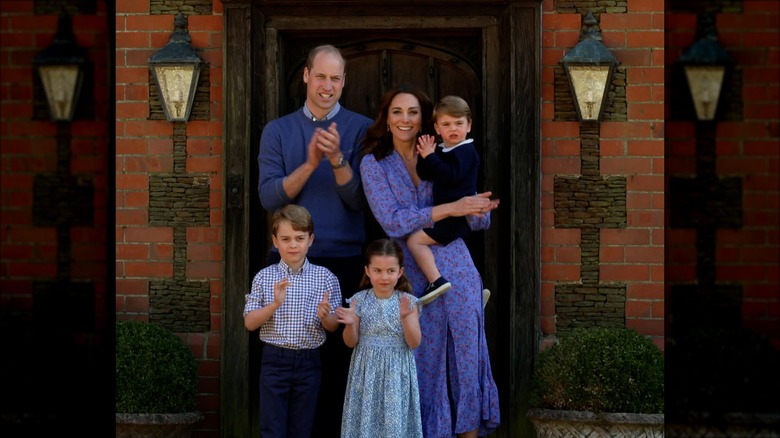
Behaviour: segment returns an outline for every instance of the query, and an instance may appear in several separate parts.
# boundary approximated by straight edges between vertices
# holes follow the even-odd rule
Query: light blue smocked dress
[[[356,300],[356,314],[360,317],[359,340],[352,353],[343,411],[341,438],[366,438],[387,437],[422,438],[422,429],[419,392],[414,354],[405,341],[400,316],[400,298],[402,294],[409,296],[411,306],[419,307],[417,298],[410,294],[396,290],[391,297],[385,299],[376,297],[372,288],[358,292],[347,301],[351,304]]]

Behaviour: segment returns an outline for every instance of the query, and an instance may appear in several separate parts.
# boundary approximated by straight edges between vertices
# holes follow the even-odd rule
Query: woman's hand
[[[432,207],[432,218],[434,223],[447,217],[459,217],[471,215],[481,217],[499,206],[500,201],[497,199],[490,199],[492,192],[488,191],[479,194],[463,197],[456,201],[449,203],[439,205]]]
[[[488,191],[471,196],[465,196],[452,204],[455,204],[453,216],[465,216],[470,215],[483,216],[494,209],[497,208],[500,202],[499,199],[490,199],[492,192]]]

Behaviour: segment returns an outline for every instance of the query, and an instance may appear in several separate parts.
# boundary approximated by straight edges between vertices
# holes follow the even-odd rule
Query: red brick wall
[[[110,235],[107,229],[112,213],[109,163],[111,154],[110,117],[113,104],[110,99],[109,70],[111,40],[106,2],[98,1],[91,5],[69,4],[67,8],[76,42],[88,60],[84,89],[73,122],[51,122],[42,86],[35,83],[33,57],[53,42],[58,26],[57,8],[45,8],[45,2],[21,1],[0,1],[1,48],[0,53],[0,153],[0,342],[3,346],[2,389],[3,431],[10,417],[14,426],[31,427],[43,434],[51,429],[66,429],[74,423],[86,421],[102,424],[101,413],[109,409],[110,398],[105,385],[81,387],[81,383],[111,373],[111,357],[101,355],[113,344],[105,335],[110,332],[114,314],[110,310],[111,273],[107,266]],[[86,399],[78,407],[71,398],[78,390]]]
[[[0,240],[3,244],[0,267],[4,304],[23,305],[31,280],[56,278],[58,273],[56,256],[57,232],[54,226],[38,227],[33,225],[33,184],[35,176],[57,173],[57,123],[45,118],[33,118],[33,57],[53,41],[58,19],[57,15],[33,16],[33,1],[2,1],[2,76],[0,80],[2,149],[0,161],[0,193],[2,197],[2,224]],[[93,65],[94,94],[85,98],[92,101],[79,104],[94,106],[94,116],[89,120],[78,118],[65,128],[70,137],[70,161],[68,173],[94,179],[94,197],[93,226],[71,229],[72,249],[71,278],[100,282],[100,296],[105,296],[105,231],[107,216],[107,157],[109,144],[106,114],[108,107],[106,66],[108,62],[108,34],[104,4],[100,1],[97,15],[72,17],[77,44],[87,50],[86,54]]]
[[[625,197],[626,219],[625,227],[601,229],[599,233],[599,285],[625,285],[625,325],[651,337],[663,349],[664,323],[664,128],[664,15],[663,2],[629,1],[625,12],[601,13],[599,19],[603,43],[620,62],[619,67],[625,70],[626,121],[605,120],[601,123],[599,141],[601,177],[625,177],[626,190]],[[544,335],[543,346],[552,342],[558,330],[559,316],[556,310],[556,286],[581,284],[581,229],[555,228],[555,190],[553,183],[557,176],[576,176],[580,174],[580,137],[579,122],[556,120],[555,98],[555,71],[564,55],[579,42],[582,15],[578,13],[559,13],[553,0],[544,0],[542,7],[542,197],[542,255],[541,328]]]
[[[165,45],[173,31],[174,15],[152,14],[148,2],[118,1],[116,15],[116,302],[117,317],[121,319],[148,319],[150,282],[171,279],[174,271],[174,227],[149,225],[150,175],[173,173],[174,124],[163,120],[150,120],[148,58]],[[207,332],[178,333],[192,349],[198,362],[200,381],[199,409],[206,416],[196,432],[197,436],[217,436],[219,429],[219,388],[223,225],[222,100],[222,2],[213,0],[212,15],[188,15],[188,27],[192,46],[208,65],[210,83],[209,92],[210,100],[207,120],[191,120],[186,123],[186,174],[205,176],[209,182],[209,226],[186,227],[186,281],[207,281],[209,290],[210,328]]]
[[[719,181],[730,179],[741,181],[740,224],[736,226],[721,225],[716,232],[713,259],[715,283],[721,285],[733,285],[742,296],[736,312],[743,328],[768,337],[776,348],[780,347],[780,276],[778,268],[780,249],[778,205],[780,197],[780,152],[778,148],[780,108],[780,7],[776,1],[744,0],[739,12],[716,12],[714,16],[718,41],[735,62],[732,69],[741,79],[741,83],[725,83],[722,93],[735,93],[733,100],[741,102],[741,107],[721,113],[715,123],[715,175]],[[667,122],[667,177],[690,177],[698,176],[697,161],[697,121],[681,118]],[[669,229],[667,254],[668,260],[667,281],[671,284],[691,284],[697,282],[697,258],[701,256],[701,250],[697,248],[697,230],[690,228]],[[696,40],[696,15],[690,11],[672,11],[667,16],[667,62],[672,62]]]

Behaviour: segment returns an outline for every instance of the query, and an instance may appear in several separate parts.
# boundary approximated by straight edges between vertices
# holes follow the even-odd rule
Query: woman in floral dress
[[[492,375],[484,329],[484,312],[482,304],[482,281],[463,239],[458,239],[446,246],[430,246],[442,275],[450,280],[452,287],[448,292],[427,305],[421,317],[422,341],[415,354],[419,382],[423,435],[428,438],[453,437],[466,438],[487,435],[496,428],[500,420],[498,394]],[[376,119],[367,132],[360,169],[364,190],[373,215],[389,237],[400,244],[408,260],[412,260],[405,243],[406,236],[418,229],[432,226],[435,221],[452,216],[467,216],[473,230],[484,229],[490,226],[489,212],[498,206],[498,200],[490,200],[491,192],[468,196],[447,204],[432,206],[432,183],[419,180],[416,171],[416,145],[419,134],[431,134],[432,103],[425,94],[412,88],[398,88],[390,91],[383,97]],[[415,263],[409,263],[404,267],[416,297],[422,293],[428,281]]]

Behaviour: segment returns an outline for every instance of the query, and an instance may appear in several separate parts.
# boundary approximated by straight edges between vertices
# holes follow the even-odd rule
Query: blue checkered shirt
[[[259,271],[253,280],[250,294],[245,295],[245,306],[243,315],[272,303],[274,299],[274,284],[286,276],[290,283],[287,289],[285,301],[259,329],[259,336],[262,341],[284,348],[295,349],[306,349],[317,348],[325,342],[326,336],[325,330],[316,314],[318,304],[323,298],[325,291],[329,292],[329,301],[332,311],[341,304],[342,299],[338,279],[333,273],[324,267],[312,264],[306,258],[301,268],[296,273],[283,261],[269,266]]]

